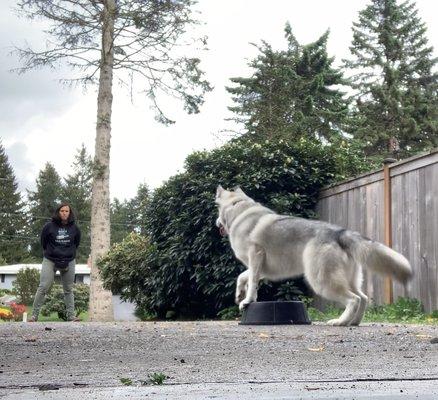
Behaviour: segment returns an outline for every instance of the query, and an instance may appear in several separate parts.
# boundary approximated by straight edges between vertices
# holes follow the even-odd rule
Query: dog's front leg
[[[245,297],[247,290],[249,271],[247,270],[242,273],[239,276],[237,280],[236,290],[235,299],[236,304],[239,305],[240,303]]]
[[[242,310],[249,304],[257,300],[257,291],[258,285],[260,278],[261,269],[265,260],[265,254],[263,248],[257,245],[252,245],[249,250],[248,254],[249,258],[248,267],[248,281],[247,286],[248,286],[245,298],[239,303],[239,309]]]

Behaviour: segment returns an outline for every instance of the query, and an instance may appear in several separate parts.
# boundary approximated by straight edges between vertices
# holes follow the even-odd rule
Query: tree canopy
[[[381,159],[388,155],[404,157],[438,146],[438,73],[434,71],[437,61],[433,56],[433,49],[428,43],[425,24],[421,21],[414,3],[410,1],[400,2],[396,0],[371,0],[370,4],[359,13],[359,20],[353,24],[353,40],[350,48],[351,58],[344,63],[352,75],[352,86],[356,91],[357,98],[353,121],[352,132],[357,140],[361,141],[367,154],[375,156]]]
[[[90,240],[91,199],[91,192],[93,168],[91,156],[88,153],[83,143],[75,155],[72,165],[73,173],[69,174],[64,178],[61,193],[62,200],[70,203],[75,214],[77,223],[81,230],[81,244],[77,253],[77,260],[82,263],[86,262],[90,254],[90,249],[91,245]]]
[[[33,238],[30,245],[30,255],[36,259],[41,259],[43,252],[40,241],[40,234],[45,223],[50,220],[57,206],[60,202],[62,198],[62,183],[59,175],[55,168],[51,163],[47,162],[44,168],[40,171],[36,180],[36,190],[32,191],[28,191],[29,211],[29,235]]]
[[[327,49],[328,30],[315,42],[305,45],[300,45],[292,32],[290,25],[286,23],[285,34],[287,50],[275,50],[266,41],[256,47],[261,53],[248,64],[254,70],[250,77],[231,78],[232,86],[226,88],[231,95],[235,105],[228,108],[237,115],[234,119],[244,124],[246,134],[264,138],[280,137],[292,140],[302,137],[324,139],[328,142],[340,137],[345,128],[348,115],[348,103],[338,86],[346,83],[340,70],[332,66],[334,58],[328,56]]]
[[[26,245],[27,240],[25,237],[25,216],[21,196],[18,190],[18,186],[14,172],[10,164],[2,143],[0,140],[0,265],[6,263],[11,264],[19,262],[26,254]]]

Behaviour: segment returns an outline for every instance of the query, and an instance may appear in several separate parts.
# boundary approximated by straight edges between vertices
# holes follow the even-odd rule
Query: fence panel
[[[394,299],[407,295],[420,299],[428,313],[438,309],[438,149],[428,153],[395,163],[390,166],[392,203],[391,207],[393,248],[406,256],[411,263],[414,271],[414,276],[407,293],[399,283],[393,282]],[[383,170],[364,175],[321,191],[317,209],[320,219],[357,231],[363,235],[384,243],[384,189]],[[364,280],[366,293],[375,304],[384,304],[384,283],[383,278],[374,274],[366,274]]]

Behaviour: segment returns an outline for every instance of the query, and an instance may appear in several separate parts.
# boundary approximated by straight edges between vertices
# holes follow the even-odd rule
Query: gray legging
[[[41,273],[40,278],[40,283],[35,296],[32,315],[37,319],[41,308],[44,302],[45,297],[54,281],[56,270],[54,262],[46,258],[43,258]],[[75,316],[73,287],[75,275],[75,260],[72,260],[66,268],[59,269],[61,276],[64,294],[64,299],[66,307],[67,315],[68,320],[72,320]]]

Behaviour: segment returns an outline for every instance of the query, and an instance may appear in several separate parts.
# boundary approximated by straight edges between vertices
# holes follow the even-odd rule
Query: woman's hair
[[[74,212],[73,212],[72,208],[69,203],[65,202],[61,202],[56,208],[54,212],[52,217],[52,221],[57,223],[59,224],[62,222],[60,217],[59,212],[62,207],[68,206],[70,210],[69,218],[68,218],[67,222],[68,224],[74,222],[75,220]]]

